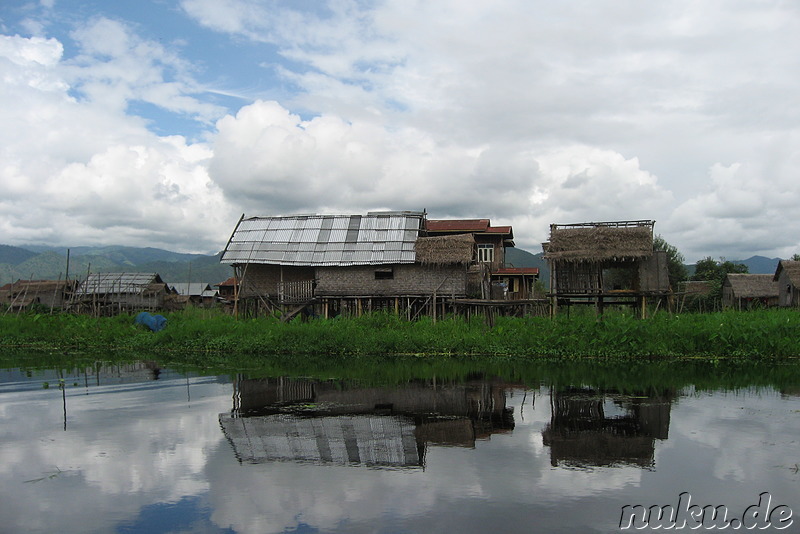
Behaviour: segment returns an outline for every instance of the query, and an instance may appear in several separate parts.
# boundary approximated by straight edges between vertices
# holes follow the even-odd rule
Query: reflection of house
[[[542,432],[544,444],[550,448],[551,464],[582,467],[593,466],[633,465],[648,468],[654,465],[655,439],[668,439],[672,395],[668,393],[653,395],[622,395],[588,389],[569,389],[551,392],[551,421]]]
[[[44,307],[61,309],[76,286],[76,281],[30,280],[20,280],[0,287],[0,308],[4,311],[15,311],[28,308],[34,305],[39,305]]]
[[[776,269],[773,279],[777,283],[779,292],[778,305],[784,307],[791,306],[800,307],[800,261],[781,260]]]
[[[722,306],[727,307],[734,307],[739,310],[748,309],[755,306],[760,307],[769,307],[776,306],[778,302],[778,282],[774,280],[773,274],[741,274],[727,273],[722,286]]]
[[[413,467],[422,465],[421,453],[414,435],[414,424],[411,418],[400,416],[360,415],[343,415],[328,417],[306,417],[288,414],[280,414],[257,417],[236,418],[222,413],[220,422],[227,437],[234,447],[238,458],[241,462],[255,463],[286,460],[345,465],[351,464],[378,467]]]
[[[629,221],[551,225],[549,242],[543,244],[545,256],[549,263],[551,276],[550,287],[555,311],[558,304],[586,303],[596,305],[601,312],[604,304],[633,304],[642,308],[648,296],[660,297],[670,293],[666,252],[653,250],[653,220]]]
[[[153,310],[161,308],[165,298],[170,292],[168,287],[157,273],[91,273],[86,281],[82,282],[75,293],[73,303],[81,308],[87,308],[97,313],[111,313],[128,312],[140,310]]]
[[[505,247],[513,245],[511,227],[491,227],[486,219],[470,226],[464,226],[465,221],[426,221],[425,212],[373,212],[366,215],[308,215],[241,218],[224,250],[220,262],[232,265],[240,284],[239,297],[244,303],[305,306],[313,303],[318,313],[326,316],[348,311],[387,309],[398,313],[401,308],[414,315],[427,306],[435,313],[436,303],[477,294],[487,299],[491,271],[502,265]],[[518,296],[529,294],[534,272],[510,272],[502,273],[502,280],[510,283]]]
[[[280,378],[255,380],[242,379],[235,382],[234,409],[231,415],[221,414],[220,419],[224,432],[233,445],[240,460],[252,462],[286,459],[366,465],[422,466],[427,445],[441,445],[474,447],[477,440],[513,428],[511,409],[505,407],[505,389],[487,382],[476,382],[458,385],[437,385],[427,382],[417,382],[395,388],[356,388],[340,382]]]

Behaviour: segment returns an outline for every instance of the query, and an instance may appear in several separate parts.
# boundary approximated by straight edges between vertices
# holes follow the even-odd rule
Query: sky
[[[537,0],[341,0],[96,0],[0,0],[0,244],[152,246],[182,252],[214,253],[222,250],[240,217],[317,213],[357,214],[375,210],[427,210],[429,218],[490,218],[494,225],[513,224],[516,246],[537,254],[553,223],[655,219],[655,231],[692,262],[705,257],[743,259],[756,255],[787,258],[800,251],[800,53],[800,4],[791,0],[579,0],[560,2]]]

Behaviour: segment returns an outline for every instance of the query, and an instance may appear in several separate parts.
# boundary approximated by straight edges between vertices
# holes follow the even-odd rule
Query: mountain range
[[[0,286],[21,279],[39,279],[54,280],[68,276],[72,279],[83,278],[90,272],[156,272],[166,283],[200,282],[216,285],[233,275],[231,266],[219,263],[221,252],[215,255],[185,254],[154,248],[143,248],[119,246],[91,247],[78,247],[18,246],[0,245]],[[537,254],[518,248],[508,248],[506,254],[506,264],[516,267],[537,267],[540,271],[540,280],[546,283],[549,279],[548,265],[541,252]],[[781,258],[769,258],[762,256],[753,256],[745,260],[732,260],[748,266],[750,274],[773,274]],[[69,268],[67,273],[67,253],[69,253]],[[691,275],[694,265],[687,265]]]
[[[144,248],[117,246],[68,248],[64,247],[30,246],[18,247],[0,244],[0,285],[23,279],[55,280],[60,278],[85,279],[88,272],[156,272],[166,283],[199,282],[217,284],[232,276],[233,272],[231,266],[218,263],[221,255],[186,254],[153,248]],[[69,251],[69,268],[67,268],[67,255]]]

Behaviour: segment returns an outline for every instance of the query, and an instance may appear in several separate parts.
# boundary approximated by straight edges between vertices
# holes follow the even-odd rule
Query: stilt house
[[[157,273],[91,273],[87,278],[78,288],[71,304],[78,309],[102,315],[111,315],[121,312],[128,312],[144,310],[156,310],[162,308],[166,296],[170,293],[170,289]]]
[[[755,307],[770,307],[777,306],[779,295],[778,282],[774,279],[774,275],[766,274],[744,274],[728,273],[722,285],[722,306],[728,308],[735,308],[739,310],[749,309]]]
[[[777,283],[779,292],[778,305],[784,307],[792,306],[796,307],[800,306],[800,261],[782,260],[777,267],[773,279]]]
[[[442,231],[442,226],[430,226],[424,212],[404,211],[400,212],[372,212],[365,215],[299,215],[276,217],[241,217],[221,257],[221,263],[232,265],[239,284],[235,301],[247,306],[270,309],[292,305],[303,306],[313,302],[317,313],[332,316],[344,311],[360,312],[366,309],[416,310],[432,300],[464,298],[474,291],[481,292],[473,274],[482,257],[502,265],[503,246],[512,246],[510,226],[497,233],[487,222],[469,231]]]
[[[539,269],[531,267],[512,267],[506,265],[505,254],[507,248],[515,246],[512,226],[492,226],[489,219],[463,219],[461,220],[426,220],[425,228],[427,236],[446,236],[469,235],[474,237],[476,249],[476,260],[470,270],[470,283],[472,296],[493,300],[534,299],[534,283],[538,279]]]
[[[215,303],[217,296],[217,290],[212,289],[210,284],[199,282],[182,282],[169,284],[170,292],[175,294],[177,298],[177,302],[184,304],[190,303],[196,306],[209,306]]]
[[[0,307],[5,311],[17,311],[29,308],[36,305],[51,309],[55,308],[62,309],[77,285],[77,281],[53,280],[19,280],[13,283],[0,287]]]
[[[559,305],[584,304],[593,304],[600,310],[606,304],[627,304],[637,306],[644,310],[645,299],[650,296],[660,297],[670,294],[666,252],[653,250],[653,233],[654,221],[649,220],[601,222],[570,224],[552,224],[550,230],[550,241],[542,244],[550,268],[550,288],[554,313]]]

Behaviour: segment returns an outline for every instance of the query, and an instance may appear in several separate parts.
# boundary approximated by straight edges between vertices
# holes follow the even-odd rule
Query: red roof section
[[[510,226],[499,226],[493,227],[491,226],[486,229],[487,233],[510,234],[512,233],[512,227]]]
[[[532,267],[526,268],[504,267],[492,272],[493,275],[539,275],[539,268]]]
[[[488,231],[490,222],[489,219],[462,219],[434,220],[428,219],[426,222],[426,230],[433,232],[455,232],[459,231],[472,232],[484,232]]]

